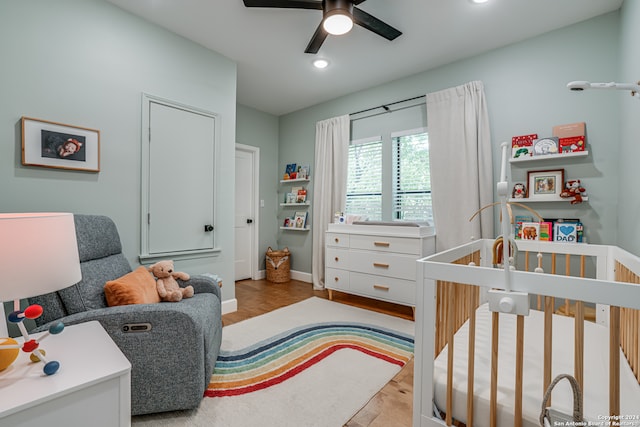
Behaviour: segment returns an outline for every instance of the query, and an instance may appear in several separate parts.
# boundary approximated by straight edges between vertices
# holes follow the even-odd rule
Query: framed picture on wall
[[[100,172],[100,134],[98,130],[27,117],[21,117],[22,133],[22,165],[94,172]]]
[[[542,200],[546,199],[551,200],[555,200],[559,199],[564,185],[564,169],[558,169],[555,170],[528,171],[528,178],[527,197],[531,199],[537,199]]]

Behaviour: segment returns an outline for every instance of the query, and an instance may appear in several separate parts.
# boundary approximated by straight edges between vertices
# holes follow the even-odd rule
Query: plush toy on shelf
[[[512,194],[512,198],[517,199],[525,198],[526,194],[526,188],[525,184],[521,183],[515,183],[513,189]]]
[[[173,261],[168,260],[164,260],[151,265],[148,269],[156,278],[157,289],[161,300],[169,302],[176,302],[180,301],[184,298],[188,298],[194,296],[194,291],[193,287],[189,285],[184,288],[180,287],[176,279],[186,281],[190,279],[190,277],[187,273],[175,271]]]
[[[565,189],[561,192],[560,197],[565,198],[573,198],[570,203],[575,204],[582,203],[583,199],[583,196],[586,196],[586,188],[582,187],[579,179],[569,180],[565,183]]]

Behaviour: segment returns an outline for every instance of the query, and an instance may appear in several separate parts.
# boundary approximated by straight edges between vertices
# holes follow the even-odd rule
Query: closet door
[[[142,140],[147,149],[142,152],[147,164],[146,173],[149,175],[142,193],[147,202],[143,209],[143,231],[143,256],[186,255],[214,249],[215,239],[214,212],[216,117],[190,108],[153,99],[148,99],[148,141]]]

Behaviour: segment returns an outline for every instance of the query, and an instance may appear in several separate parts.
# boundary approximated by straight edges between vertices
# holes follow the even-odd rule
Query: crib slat
[[[468,361],[467,359],[468,371],[467,398],[467,426],[474,426],[473,412],[474,413],[473,401],[474,391],[474,372],[475,350],[476,315],[475,317],[477,296],[479,289],[478,287],[472,287],[469,292],[468,303],[469,332],[468,351]]]
[[[455,306],[454,292],[448,292],[446,305],[448,307],[446,323],[448,349],[447,370],[446,406],[446,412],[445,421],[448,426],[452,426],[453,400],[453,373],[454,351],[454,312],[453,308]],[[448,288],[454,291],[454,287],[451,283]]]
[[[577,301],[575,305],[575,317],[574,322],[575,326],[574,343],[574,376],[580,386],[580,390],[584,390],[584,385],[583,381],[584,377],[584,303],[581,301]]]
[[[523,363],[524,355],[524,316],[518,314],[517,319],[516,352],[515,392],[514,423],[514,427],[522,427],[523,415],[523,371],[524,361]]]
[[[610,321],[609,325],[610,331],[610,348],[609,357],[610,361],[609,384],[609,399],[610,415],[615,416],[620,414],[620,382],[619,378],[620,374],[620,362],[619,358],[620,344],[620,307],[610,306]]]
[[[555,298],[546,296],[544,299],[545,300],[544,323],[544,356],[543,379],[543,390],[541,391],[542,395],[551,383],[552,369],[552,348],[553,324],[552,319],[555,303]],[[552,397],[549,397],[549,404],[550,406]]]
[[[567,276],[571,276],[571,271],[570,267],[571,259],[571,255],[566,253],[565,258],[565,275]],[[570,314],[570,304],[569,299],[565,298],[565,305],[564,303],[565,311],[565,315],[569,316]]]
[[[491,366],[490,398],[490,427],[497,427],[497,393],[498,371],[498,362],[499,316],[499,312],[492,312],[492,321]]]

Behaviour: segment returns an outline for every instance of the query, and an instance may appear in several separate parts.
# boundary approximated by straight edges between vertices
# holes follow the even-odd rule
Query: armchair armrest
[[[181,280],[177,278],[177,281],[181,287],[184,287],[190,285],[194,288],[194,294],[203,293],[212,293],[214,294],[219,298],[217,299],[222,300],[220,286],[221,288],[222,281],[217,275],[207,274],[202,275],[195,275],[190,277],[190,280],[186,281]]]

